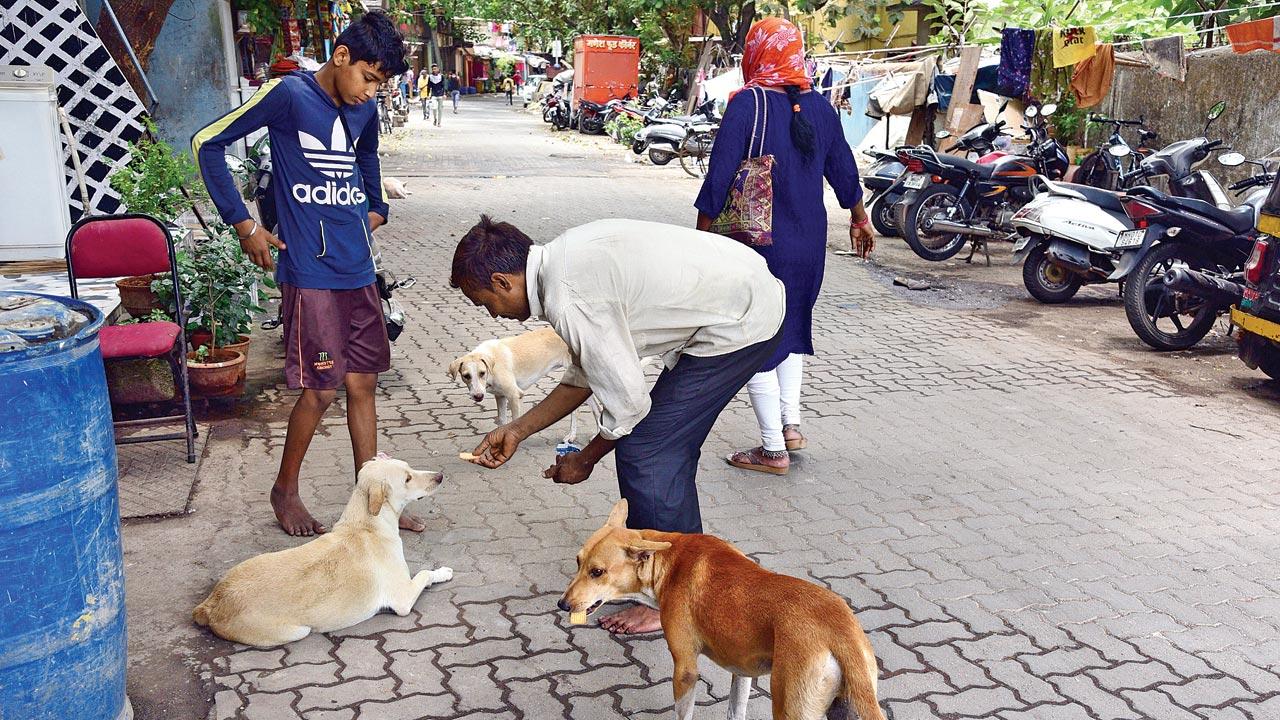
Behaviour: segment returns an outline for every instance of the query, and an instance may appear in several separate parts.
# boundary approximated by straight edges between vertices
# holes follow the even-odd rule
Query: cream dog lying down
[[[399,517],[407,504],[432,494],[444,480],[441,473],[414,470],[402,461],[381,456],[365,463],[358,474],[356,486],[344,512],[331,531],[298,547],[256,556],[233,567],[214,588],[208,598],[194,609],[192,619],[225,639],[260,647],[269,647],[299,640],[313,631],[330,632],[360,623],[387,607],[402,616],[407,615],[424,589],[435,583],[449,581],[453,575],[451,568],[425,569],[410,577],[398,528]]]

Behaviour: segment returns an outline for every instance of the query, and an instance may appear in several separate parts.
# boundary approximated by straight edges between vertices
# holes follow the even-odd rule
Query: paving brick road
[[[1189,396],[1139,368],[1021,329],[993,314],[919,305],[862,262],[829,254],[826,284],[815,315],[817,349],[803,397],[809,446],[786,477],[762,476],[728,468],[720,456],[753,442],[754,421],[744,395],[733,403],[709,439],[699,468],[706,529],[736,543],[768,568],[812,579],[846,596],[867,629],[881,664],[881,703],[893,720],[925,718],[1280,719],[1280,436],[1273,407],[1242,395]],[[455,460],[493,423],[492,405],[480,409],[444,375],[447,361],[485,339],[522,330],[516,323],[492,320],[446,286],[452,247],[481,211],[515,223],[543,242],[567,226],[610,215],[691,224],[697,183],[675,168],[638,164],[594,138],[552,134],[537,118],[473,97],[438,130],[416,119],[387,144],[384,172],[408,181],[413,197],[393,202],[393,223],[378,233],[391,266],[420,280],[401,295],[411,322],[380,385],[381,449],[420,468],[444,469],[449,478],[428,509],[426,533],[404,536],[409,565],[453,567],[455,579],[427,590],[407,618],[386,614],[344,631],[265,651],[232,645],[190,626],[189,611],[228,567],[252,554],[296,545],[275,528],[265,496],[280,455],[291,393],[270,382],[210,434],[192,517],[126,527],[132,697],[140,719],[179,717],[333,720],[410,718],[638,720],[671,716],[670,660],[661,637],[616,638],[594,627],[571,627],[554,606],[582,541],[601,524],[618,492],[609,460],[583,485],[563,488],[541,478],[558,434],[532,438],[508,467],[488,472]],[[322,520],[336,519],[350,492],[350,452],[342,413],[327,417],[304,468],[304,496]],[[704,662],[700,717],[722,717],[728,674]],[[769,718],[768,699],[757,698],[749,716]],[[841,218],[833,213],[831,238],[841,238]]]

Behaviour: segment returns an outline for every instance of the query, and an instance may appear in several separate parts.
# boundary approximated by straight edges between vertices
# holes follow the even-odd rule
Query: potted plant
[[[256,284],[274,287],[274,282],[243,254],[233,229],[221,223],[211,226],[212,237],[197,243],[193,251],[181,250],[177,252],[179,276],[186,314],[186,330],[193,349],[188,355],[188,368],[192,387],[205,396],[228,394],[244,379],[251,324],[255,313],[264,311],[257,303]],[[173,307],[172,281],[165,277],[156,283],[159,294],[169,307]]]
[[[180,230],[174,221],[191,205],[182,188],[196,176],[196,166],[186,155],[174,152],[169,144],[156,138],[154,122],[145,117],[146,133],[137,141],[129,145],[130,161],[111,175],[110,186],[120,195],[123,206],[128,212],[149,215],[168,225],[171,231]],[[159,276],[148,276],[123,277],[116,283],[122,307],[134,318],[143,318],[154,310],[164,308],[164,303],[156,296],[154,284]]]

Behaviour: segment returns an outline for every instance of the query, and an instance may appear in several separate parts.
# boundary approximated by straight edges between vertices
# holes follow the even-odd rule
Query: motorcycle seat
[[[1197,199],[1166,194],[1148,186],[1144,186],[1130,191],[1135,194],[1145,195],[1168,207],[1176,208],[1207,217],[1222,224],[1238,235],[1247,233],[1255,226],[1255,209],[1250,205],[1246,204],[1226,210],[1221,209],[1214,204]]]
[[[1106,210],[1118,212],[1124,215],[1124,210],[1120,194],[1086,185],[1072,183],[1056,182],[1056,186],[1069,189],[1083,196],[1088,202]]]
[[[980,164],[961,158],[955,156],[939,155],[939,160],[946,165],[967,171],[971,174],[981,179],[989,179],[992,175],[994,166]]]

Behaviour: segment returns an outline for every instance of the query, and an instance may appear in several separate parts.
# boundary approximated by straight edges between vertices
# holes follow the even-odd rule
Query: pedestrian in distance
[[[450,72],[448,79],[448,88],[449,95],[452,101],[453,113],[457,115],[459,107],[459,102],[461,94],[461,84],[459,76],[456,72]]]
[[[875,245],[852,152],[846,141],[837,112],[821,94],[813,91],[805,69],[803,42],[798,27],[783,19],[772,17],[754,23],[746,38],[742,65],[745,87],[730,98],[712,151],[708,172],[694,206],[698,209],[697,228],[706,230],[724,209],[738,168],[748,155],[772,155],[772,244],[754,248],[787,288],[787,309],[779,346],[747,386],[761,432],[761,445],[725,458],[734,467],[785,475],[790,465],[789,451],[803,449],[808,442],[800,431],[800,396],[803,377],[803,355],[813,355],[812,314],[824,273],[827,226],[822,184],[825,176],[842,207],[851,210],[849,233],[854,250],[864,258]]]
[[[430,110],[433,103],[430,97],[429,84],[429,74],[425,69],[419,73],[417,82],[418,94],[422,107],[423,117],[424,121],[430,120],[431,116]]]
[[[434,114],[433,125],[440,126],[443,113],[443,105],[447,84],[445,78],[440,72],[438,65],[433,64],[426,84],[432,106],[431,110]]]
[[[378,157],[379,123],[375,97],[381,84],[398,78],[407,68],[403,39],[390,18],[382,11],[370,11],[338,36],[331,58],[316,72],[299,71],[265,83],[246,103],[197,132],[192,139],[192,150],[211,198],[224,222],[234,227],[245,255],[265,270],[274,270],[281,295],[287,386],[301,392],[290,414],[284,448],[270,500],[279,524],[289,535],[311,535],[327,531],[306,508],[299,495],[299,475],[306,452],[323,416],[345,386],[347,418],[355,470],[377,455],[377,417],[375,401],[378,374],[390,368],[390,350],[370,245],[370,234],[387,221],[389,207],[384,197]],[[278,236],[251,218],[225,160],[228,145],[263,127],[271,137],[275,202],[279,210]],[[400,527],[421,532],[425,527],[419,518],[401,516]]]
[[[513,79],[509,76],[506,76],[502,81],[501,87],[506,96],[509,106],[513,105],[513,95],[515,87]]]
[[[630,502],[629,527],[693,533],[703,532],[695,477],[702,446],[721,411],[775,351],[785,310],[785,290],[758,254],[728,238],[689,228],[635,220],[602,220],[571,228],[544,246],[537,246],[513,225],[484,217],[461,239],[455,251],[450,282],[474,304],[486,308],[492,316],[526,321],[535,316],[546,320],[568,346],[573,361],[552,393],[522,416],[488,434],[474,451],[476,464],[495,469],[508,461],[525,439],[567,416],[591,396],[603,407],[599,432],[582,450],[558,457],[543,475],[561,484],[576,484],[588,479],[599,460],[614,452],[620,494]],[[661,627],[657,611],[640,605],[600,621],[614,633],[653,632]],[[649,391],[639,358],[663,357],[665,368]]]
[[[413,82],[413,71],[407,68],[400,78],[398,85],[399,90],[402,100],[406,105],[410,97],[410,89]]]

